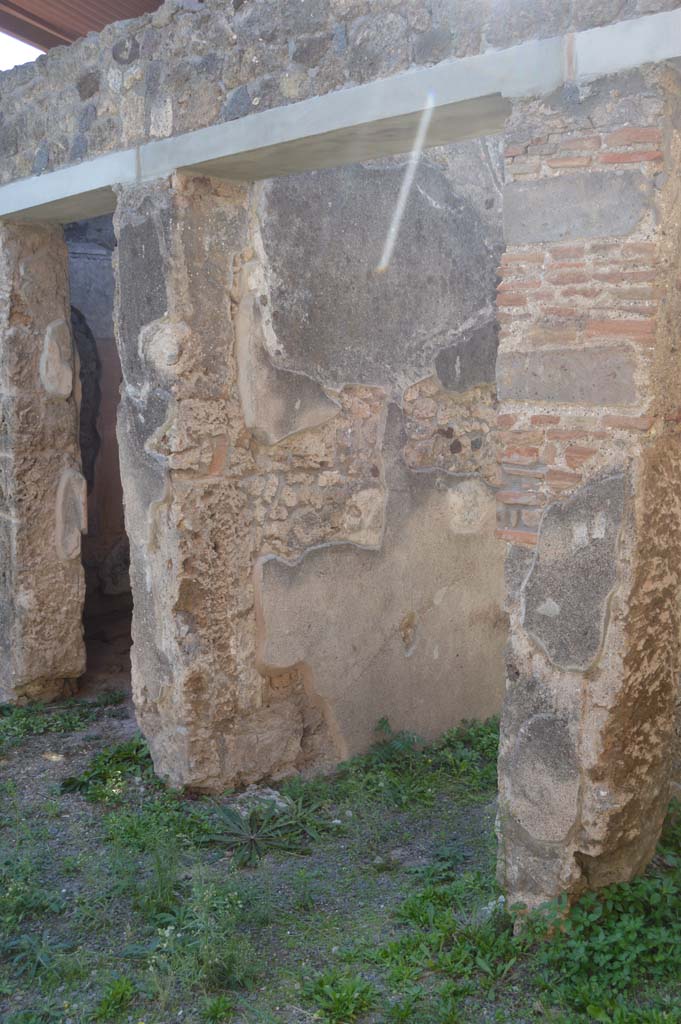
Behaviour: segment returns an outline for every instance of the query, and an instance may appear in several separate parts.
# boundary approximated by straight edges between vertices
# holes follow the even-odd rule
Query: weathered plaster
[[[78,446],[78,414],[73,385],[74,359],[69,328],[67,257],[61,230],[4,225],[0,225],[0,540],[3,584],[0,593],[0,688],[3,700],[46,699],[62,694],[69,680],[80,675],[85,667],[81,617],[84,592],[83,570],[80,564],[80,536],[85,527],[83,489]]]
[[[276,675],[294,668],[304,672],[331,712],[335,736],[340,737],[340,754],[347,756],[363,750],[371,743],[377,721],[387,714],[393,727],[410,729],[431,740],[440,734],[444,723],[492,714],[498,705],[506,621],[502,609],[501,546],[493,539],[494,495],[478,478],[411,472],[404,467],[401,454],[405,439],[399,410],[392,406],[383,451],[386,499],[385,530],[376,551],[345,544],[318,546],[293,564],[272,557],[260,561],[257,579],[259,629],[258,662],[265,674]]]

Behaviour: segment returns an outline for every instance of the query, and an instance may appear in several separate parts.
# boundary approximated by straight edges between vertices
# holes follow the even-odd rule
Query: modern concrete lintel
[[[337,166],[402,153],[411,149],[421,115],[421,111],[399,117],[372,121],[365,124],[310,136],[304,140],[299,139],[277,143],[218,157],[208,161],[192,160],[177,169],[237,181],[255,180],[315,169]],[[440,108],[431,120],[425,142],[426,146],[442,145],[456,141],[492,134],[501,130],[510,112],[510,102],[497,95],[470,100]]]
[[[15,181],[0,188],[0,216],[25,214],[20,219],[67,222],[110,212],[115,208],[115,195],[113,189],[114,185],[134,183],[138,178],[138,153],[136,148],[108,154],[45,174]]]
[[[580,78],[593,78],[629,69],[648,63],[659,62],[681,56],[681,8],[670,11],[619,22],[612,25],[577,33],[575,37],[575,57],[576,75]]]
[[[140,174],[143,181],[161,177],[178,168],[197,170],[239,180],[269,177],[410,151],[420,116],[429,100],[434,105],[427,145],[442,144],[501,130],[510,110],[509,98],[553,92],[562,82],[562,40],[557,38],[525,43],[518,46],[411,71],[256,114],[144,145],[140,149]]]
[[[261,179],[410,151],[425,104],[434,105],[426,145],[439,145],[501,131],[513,98],[548,95],[572,77],[589,78],[681,55],[681,9],[622,22],[569,36],[529,41],[520,45],[422,68],[161,140],[145,143],[136,148],[99,157],[74,166],[0,186],[0,217],[66,222],[112,211],[115,205],[115,187],[167,177],[177,169],[239,181]]]

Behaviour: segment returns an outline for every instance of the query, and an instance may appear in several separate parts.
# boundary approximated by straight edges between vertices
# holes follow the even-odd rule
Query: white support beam
[[[114,185],[134,184],[139,178],[138,155],[136,148],[108,154],[48,173],[18,180],[0,188],[0,216],[16,215],[17,219],[67,222],[114,211],[115,205]]]
[[[583,79],[593,78],[626,70],[649,63],[655,63],[679,57],[681,53],[681,8],[670,11],[617,23],[612,25],[585,31],[575,35],[575,66],[576,76]]]
[[[128,150],[104,155],[70,167],[0,186],[0,217],[63,222],[113,211],[116,186],[168,177],[177,169],[239,181],[254,180],[407,152],[411,149],[423,108],[432,101],[433,109],[426,146],[439,145],[501,131],[514,98],[550,94],[571,78],[584,79],[681,56],[681,8],[567,36],[539,40],[410,71],[166,139],[149,142]]]

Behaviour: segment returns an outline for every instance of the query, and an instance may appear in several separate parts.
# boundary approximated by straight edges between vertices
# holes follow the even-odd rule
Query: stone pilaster
[[[115,222],[119,243],[116,258],[116,331],[124,377],[118,427],[126,522],[131,548],[131,578],[134,600],[132,666],[134,699],[141,727],[149,739],[157,771],[173,784],[213,790],[237,780],[257,778],[292,760],[290,748],[299,745],[293,725],[262,708],[265,681],[255,669],[252,530],[241,479],[251,473],[250,434],[244,426],[236,380],[231,306],[236,272],[247,235],[247,192],[203,179],[177,178],[120,193]]]
[[[502,260],[498,305],[501,335],[497,366],[501,476],[498,535],[508,541],[507,590],[511,629],[500,754],[500,877],[512,901],[532,906],[563,892],[573,893],[632,877],[651,858],[667,806],[678,656],[681,452],[672,389],[678,377],[678,319],[672,308],[677,302],[679,189],[669,171],[678,168],[678,138],[668,127],[677,84],[672,73],[599,81],[581,98],[569,88],[546,101],[519,106],[509,126],[506,154],[505,224],[508,249]]]
[[[81,475],[78,439],[78,381],[71,337],[66,247],[60,229],[2,223],[0,231],[0,700],[49,699],[63,693],[66,681],[82,674],[86,666],[81,619],[85,581],[80,560],[80,539],[85,527],[85,483]]]

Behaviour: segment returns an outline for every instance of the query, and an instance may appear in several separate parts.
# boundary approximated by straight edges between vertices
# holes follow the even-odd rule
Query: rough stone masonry
[[[119,188],[114,218],[115,330],[122,372],[118,435],[134,603],[132,677],[136,711],[159,773],[173,784],[203,791],[325,767],[368,747],[379,718],[431,738],[467,717],[485,717],[504,704],[500,761],[500,877],[512,901],[529,904],[631,876],[645,865],[655,847],[672,780],[679,638],[680,490],[678,336],[681,317],[680,71],[673,61],[566,87],[547,97],[516,102],[504,136],[428,150],[420,161],[390,267],[376,271],[407,163],[400,157],[241,185],[186,174]],[[0,77],[0,182],[14,181],[138,143],[241,117],[417,66],[678,7],[673,1],[474,0],[470,3],[318,0],[170,0],[153,15],[116,25]],[[2,406],[0,518],[0,678],[4,699],[51,698],[84,670],[80,537],[85,525],[87,453],[79,450],[79,395],[68,305],[67,254],[60,229],[5,221],[0,227],[0,383]]]

